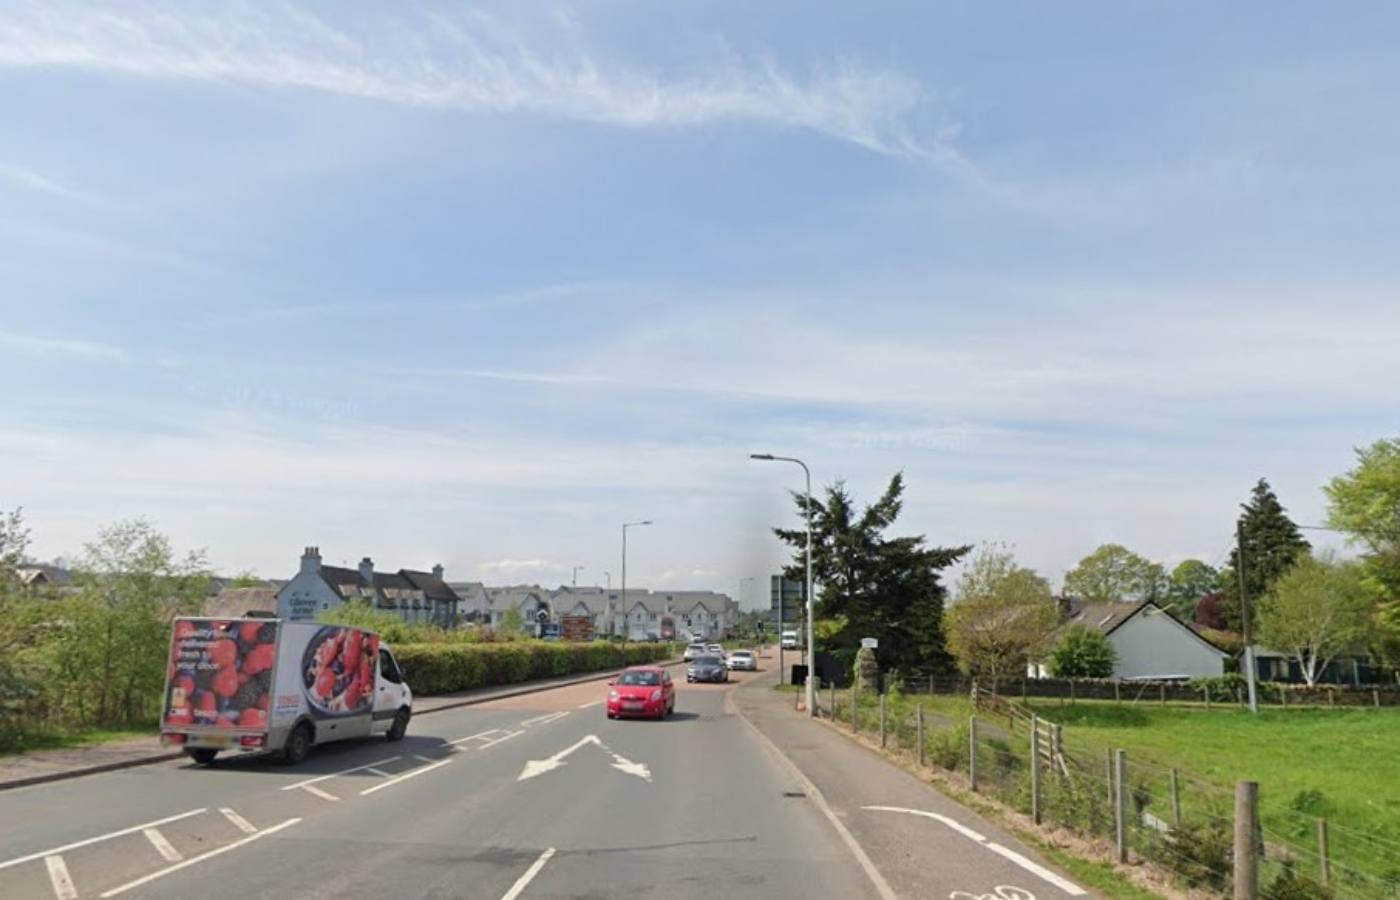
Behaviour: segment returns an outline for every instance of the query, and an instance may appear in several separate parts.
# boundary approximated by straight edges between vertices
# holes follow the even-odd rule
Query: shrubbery
[[[433,695],[515,683],[535,679],[593,672],[668,659],[675,654],[671,644],[641,643],[620,644],[598,641],[586,643],[520,641],[507,643],[412,643],[395,645],[392,649],[416,695]]]

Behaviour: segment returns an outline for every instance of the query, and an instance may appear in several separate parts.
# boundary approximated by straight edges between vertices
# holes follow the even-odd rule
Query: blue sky
[[[730,590],[782,559],[765,528],[785,518],[799,471],[746,461],[751,449],[804,456],[821,484],[843,477],[864,497],[901,469],[910,484],[903,526],[943,543],[1006,542],[1053,580],[1100,542],[1116,540],[1158,560],[1220,559],[1239,501],[1266,475],[1300,522],[1322,518],[1321,483],[1349,466],[1353,446],[1396,432],[1400,381],[1400,119],[1400,12],[1381,2],[1325,11],[1312,4],[886,4],[880,13],[814,3],[367,4],[14,3],[0,19],[0,405],[0,506],[24,505],[41,556],[71,553],[113,518],[146,515],[184,546],[205,546],[217,568],[286,576],[306,543],[338,561],[369,554],[387,568],[445,563],[451,575],[500,582],[617,578],[619,522],[655,518],[632,542],[631,583]]]

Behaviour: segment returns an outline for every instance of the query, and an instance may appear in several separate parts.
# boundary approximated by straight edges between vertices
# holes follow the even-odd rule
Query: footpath
[[[731,705],[795,771],[808,796],[831,821],[866,870],[881,897],[976,900],[1040,900],[1091,896],[1090,892],[1068,878],[1003,829],[953,801],[913,775],[865,747],[796,711],[794,694],[773,690],[776,672],[729,692]]]
[[[184,753],[161,746],[158,734],[82,747],[32,751],[27,753],[0,757],[0,791],[9,789],[131,767],[147,765],[180,758]],[[532,681],[429,697],[415,697],[413,713],[416,717],[447,709],[484,703],[573,685],[605,680],[616,676],[620,670],[615,670]]]

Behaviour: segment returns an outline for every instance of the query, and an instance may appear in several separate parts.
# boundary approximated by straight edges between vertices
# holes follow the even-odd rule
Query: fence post
[[[1205,708],[1209,711],[1211,704],[1210,686],[1207,683],[1204,687]]]
[[[1034,823],[1038,825],[1042,822],[1040,805],[1041,797],[1040,783],[1039,720],[1037,716],[1032,715],[1030,740],[1031,790],[1031,812]]]
[[[1379,689],[1372,689],[1374,707],[1379,709],[1381,705],[1380,700]]]
[[[1071,705],[1073,705],[1075,701],[1076,697],[1075,692],[1075,681],[1071,677],[1069,686],[1070,692],[1070,697]]]
[[[1023,703],[1028,699],[1028,692],[1027,679],[1023,677],[1021,680],[1021,690]]]
[[[1106,748],[1106,777],[1108,808],[1113,809],[1116,802],[1115,773],[1114,775],[1115,763],[1114,752],[1112,748]]]
[[[1330,884],[1330,863],[1327,820],[1320,817],[1317,821],[1317,841],[1319,858],[1321,885],[1327,888]]]
[[[1160,705],[1165,706],[1166,704],[1166,687],[1165,682],[1159,684]]]
[[[924,716],[922,704],[916,705],[916,728],[917,760],[920,767],[925,766],[924,723]]]
[[[969,752],[969,768],[970,784],[972,791],[976,792],[978,788],[977,753],[978,731],[976,715],[971,715],[969,723],[969,739],[970,743]]]
[[[935,677],[932,673],[929,676],[929,694],[932,695],[935,693]]]
[[[1335,689],[1329,687],[1328,692],[1328,704],[1329,708],[1335,707]]]
[[[858,686],[853,686],[852,697],[852,726],[853,734],[859,734],[859,691]]]
[[[1126,751],[1118,748],[1114,753],[1114,783],[1115,833],[1118,861],[1125,864],[1128,860],[1126,766]]]
[[[1258,854],[1257,817],[1258,783],[1251,781],[1238,781],[1236,786],[1234,820],[1234,900],[1258,900]]]
[[[1174,826],[1180,826],[1182,821],[1178,774],[1178,770],[1174,768],[1170,770],[1170,787],[1173,822]]]
[[[1121,703],[1120,686],[1120,682],[1116,680],[1114,682],[1114,698],[1116,703]]]
[[[886,695],[882,692],[879,696],[879,733],[880,745],[882,749],[886,747]]]

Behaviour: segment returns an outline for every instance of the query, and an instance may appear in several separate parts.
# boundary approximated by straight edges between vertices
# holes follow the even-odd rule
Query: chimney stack
[[[314,546],[308,546],[304,548],[304,552],[300,562],[300,567],[299,571],[302,573],[314,573],[320,570],[321,562],[321,558],[319,548]]]
[[[374,571],[372,559],[366,555],[359,563],[358,568],[360,576],[364,580],[366,584],[372,586],[374,582]]]
[[[432,569],[432,576],[438,580],[443,580],[444,576],[444,567],[440,564],[435,564]]]

